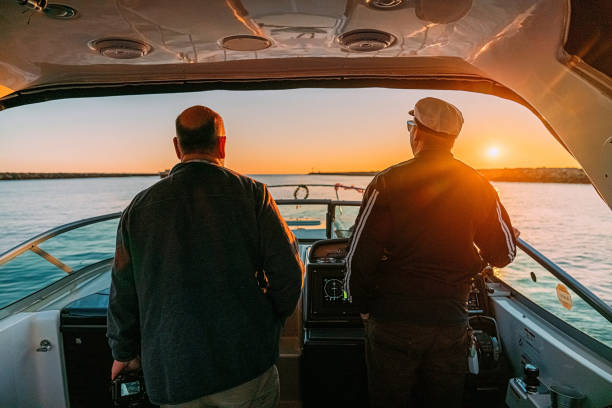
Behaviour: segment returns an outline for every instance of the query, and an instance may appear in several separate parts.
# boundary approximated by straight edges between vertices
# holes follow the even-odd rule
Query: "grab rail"
[[[53,228],[34,237],[22,243],[0,255],[0,265],[2,265],[14,258],[29,250],[36,253],[66,272],[70,274],[72,270],[56,259],[52,257],[38,247],[39,244],[49,239],[66,232],[85,226],[92,224],[121,217],[121,212],[117,212],[109,214],[88,218],[66,224]],[[55,261],[59,262],[59,266]],[[50,257],[49,259],[46,255]]]
[[[0,266],[6,263],[27,251],[31,251],[42,257],[67,273],[71,273],[73,270],[54,257],[38,247],[38,245],[47,240],[63,233],[92,224],[121,217],[122,212],[116,212],[99,216],[84,219],[65,224],[46,231],[8,250],[0,255]],[[359,201],[341,201],[326,199],[280,199],[275,201],[279,205],[303,205],[307,204],[314,205],[327,205],[330,212],[335,206],[346,205],[358,206],[362,203]]]
[[[529,244],[520,238],[518,238],[517,241],[518,247],[563,283],[573,290],[576,294],[605,318],[612,323],[612,308],[606,303],[585,287],[569,274],[559,267]]]
[[[336,183],[334,184],[287,184],[267,185],[268,188],[292,187],[296,187],[293,194],[295,200],[299,199],[298,192],[302,189],[305,191],[304,196],[300,199],[307,199],[309,196],[309,187],[330,187],[334,188],[336,195],[336,199],[340,200],[338,193],[339,189],[348,190],[354,190],[362,194],[364,193],[366,189],[362,187],[351,185],[345,185],[341,183]]]

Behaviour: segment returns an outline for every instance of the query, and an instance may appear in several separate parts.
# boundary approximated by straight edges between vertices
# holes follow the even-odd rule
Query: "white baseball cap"
[[[415,117],[415,121],[418,126],[439,136],[456,138],[459,133],[465,120],[457,107],[440,99],[429,97],[420,100],[416,103],[414,109],[408,113]]]

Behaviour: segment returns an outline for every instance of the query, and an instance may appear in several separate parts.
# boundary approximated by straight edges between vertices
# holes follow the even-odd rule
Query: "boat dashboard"
[[[306,280],[304,289],[305,301],[304,306],[306,327],[324,322],[332,324],[360,325],[360,317],[358,311],[349,301],[348,295],[344,289],[346,270],[346,258],[348,250],[348,239],[331,239],[318,241],[311,246],[306,264],[307,269]],[[472,282],[467,304],[466,306],[470,315],[477,315],[487,313],[487,304],[485,296],[486,287],[482,278],[479,274]]]

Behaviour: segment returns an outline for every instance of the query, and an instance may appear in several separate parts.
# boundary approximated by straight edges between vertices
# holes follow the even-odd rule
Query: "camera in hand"
[[[112,394],[113,406],[119,408],[130,408],[149,407],[150,405],[145,391],[144,382],[142,371],[129,372],[122,372],[112,381],[111,390]]]

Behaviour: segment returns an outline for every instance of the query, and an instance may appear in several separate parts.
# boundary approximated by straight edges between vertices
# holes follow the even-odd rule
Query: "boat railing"
[[[121,212],[117,212],[104,215],[88,218],[58,226],[40,234],[12,248],[0,255],[0,266],[8,262],[26,252],[30,251],[40,256],[47,261],[61,269],[68,274],[73,272],[72,268],[39,247],[40,244],[52,238],[70,231],[89,225],[121,217]]]
[[[274,188],[295,187],[293,194],[294,199],[298,200],[299,191],[303,191],[304,196],[300,199],[308,199],[310,192],[309,187],[325,187],[334,188],[337,200],[340,200],[339,194],[339,190],[353,190],[358,192],[362,194],[365,192],[365,188],[357,186],[351,185],[346,185],[341,183],[329,184],[309,184],[286,184],[268,185],[267,188]]]
[[[612,308],[608,304],[598,297],[569,274],[529,244],[522,239],[518,237],[517,242],[519,248],[560,281],[571,289],[581,298],[607,320],[612,322]]]
[[[28,251],[32,252],[69,274],[73,272],[71,268],[39,247],[40,244],[58,235],[89,225],[121,217],[121,212],[108,214],[89,218],[69,223],[49,230],[36,236],[9,250],[0,255],[0,266]],[[560,281],[567,286],[608,321],[612,322],[612,308],[569,274],[521,238],[517,238],[517,242],[520,249]],[[327,223],[326,232],[327,238],[331,238],[331,223],[335,216],[335,208],[343,206],[359,206],[361,201],[346,201],[326,199],[277,199],[277,205],[327,205]]]
[[[74,271],[67,265],[40,247],[42,243],[57,236],[82,227],[118,218],[121,216],[121,212],[112,213],[93,217],[72,222],[53,228],[38,235],[8,250],[0,255],[0,266],[7,263],[13,259],[28,251],[33,252],[65,272],[69,274]],[[343,201],[327,199],[280,199],[276,201],[277,205],[324,205],[328,207],[327,215],[334,212],[335,207],[346,206],[358,206],[362,203],[359,201]],[[331,232],[328,222],[328,227],[327,236],[330,237]]]

